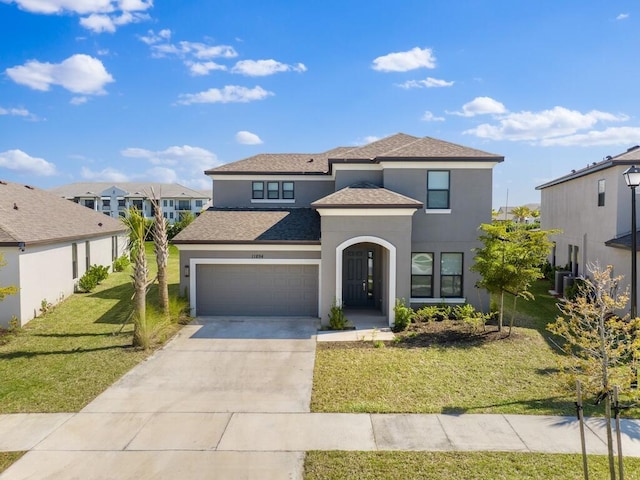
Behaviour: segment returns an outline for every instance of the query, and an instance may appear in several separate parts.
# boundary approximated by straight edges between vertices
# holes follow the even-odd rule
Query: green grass
[[[130,279],[130,269],[123,272],[112,273],[93,293],[74,294],[55,307],[48,313],[32,320],[14,336],[3,337],[9,341],[0,347],[0,413],[35,412],[74,412],[81,409],[116,380],[152,352],[131,348],[133,326],[130,322],[123,325],[131,313],[133,291]],[[178,267],[178,255],[176,249],[172,249],[170,259],[170,291],[177,295]],[[157,298],[156,288],[152,288],[148,296],[148,303],[153,304]],[[155,271],[155,257],[150,256],[150,271]],[[169,335],[179,327],[174,325]]]
[[[481,413],[575,415],[574,396],[567,389],[557,371],[564,359],[550,340],[551,335],[543,329],[546,324],[554,320],[557,310],[554,299],[547,294],[548,283],[542,282],[535,287],[536,302],[519,301],[515,324],[519,326],[510,338],[474,344],[463,343],[419,348],[404,348],[399,344],[390,343],[384,348],[375,348],[371,342],[363,342],[352,348],[341,348],[337,345],[319,343],[316,354],[311,410],[315,412],[434,413]],[[602,406],[585,405],[586,415],[602,415]],[[638,417],[638,409],[624,411],[625,416]]]
[[[402,479],[457,480],[484,480],[489,479],[512,480],[579,480],[583,480],[582,459],[581,455],[489,452],[360,452],[313,451],[306,454],[304,473],[304,480],[337,479],[355,479],[362,480],[373,479],[398,480]],[[603,456],[588,456],[590,478],[597,479],[609,478],[607,458]],[[640,478],[640,458],[624,458],[625,478]]]
[[[5,470],[27,452],[0,452],[0,474]]]

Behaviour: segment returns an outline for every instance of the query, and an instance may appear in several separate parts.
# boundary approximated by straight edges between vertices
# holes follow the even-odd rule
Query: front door
[[[345,307],[368,307],[373,306],[373,251],[369,249],[356,247],[345,250],[344,254],[343,271],[343,299]]]

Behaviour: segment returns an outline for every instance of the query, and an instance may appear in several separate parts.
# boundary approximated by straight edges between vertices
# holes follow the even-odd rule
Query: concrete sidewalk
[[[316,325],[311,319],[199,319],[200,323],[187,326],[162,349],[130,371],[79,413],[0,415],[0,451],[29,451],[0,476],[0,480],[53,479],[57,480],[96,479],[300,479],[302,475],[305,450],[519,451],[523,452],[580,453],[578,422],[570,417],[501,415],[334,414],[309,412],[316,342]],[[593,418],[587,420],[587,449],[591,454],[606,454],[604,420]],[[625,456],[640,456],[640,420],[623,420],[623,448]]]

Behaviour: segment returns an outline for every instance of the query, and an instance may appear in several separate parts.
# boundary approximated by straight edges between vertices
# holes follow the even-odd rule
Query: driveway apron
[[[69,479],[148,479],[301,478],[304,452],[267,452],[218,450],[219,443],[234,415],[238,413],[309,413],[315,352],[316,322],[308,318],[198,318],[196,323],[185,326],[176,337],[163,348],[133,369],[83,409],[47,436],[20,460],[0,476],[1,480],[34,478]]]

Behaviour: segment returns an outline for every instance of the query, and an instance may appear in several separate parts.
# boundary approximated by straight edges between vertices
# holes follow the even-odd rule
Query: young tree
[[[615,314],[625,308],[629,298],[628,291],[618,293],[618,286],[622,277],[612,277],[612,267],[608,266],[603,270],[596,264],[586,266],[593,279],[584,279],[575,298],[564,300],[559,306],[561,314],[554,323],[548,324],[547,329],[565,341],[561,348],[569,355],[570,361],[569,372],[572,377],[581,381],[592,395],[605,401],[605,414],[607,426],[607,438],[611,478],[615,480],[615,465],[613,451],[613,437],[611,429],[611,396],[614,385],[624,388],[629,387],[636,371],[636,355],[640,346],[640,318],[629,318],[628,314],[622,317]]]
[[[167,234],[167,225],[166,220],[163,215],[160,203],[152,188],[149,198],[152,204],[154,212],[154,221],[152,233],[157,267],[157,277],[159,293],[159,306],[161,311],[166,315],[169,311],[169,306],[168,283],[167,270],[169,251],[169,246]]]
[[[493,294],[499,295],[500,299],[498,326],[499,331],[503,329],[504,309],[504,296],[506,292],[514,297],[514,309],[510,323],[509,335],[513,324],[517,298],[534,299],[529,289],[533,282],[543,277],[541,268],[551,249],[552,244],[547,237],[556,231],[532,230],[518,228],[502,223],[496,224],[483,224],[479,227],[482,232],[479,238],[484,247],[475,248],[475,262],[471,269],[481,274],[481,279],[477,285]]]
[[[147,348],[148,345],[143,332],[146,320],[146,292],[147,288],[151,282],[148,279],[148,269],[145,248],[145,239],[148,232],[148,225],[140,211],[135,208],[130,208],[123,220],[129,231],[129,248],[130,254],[133,264],[133,271],[132,280],[134,287],[134,323],[133,346]]]

